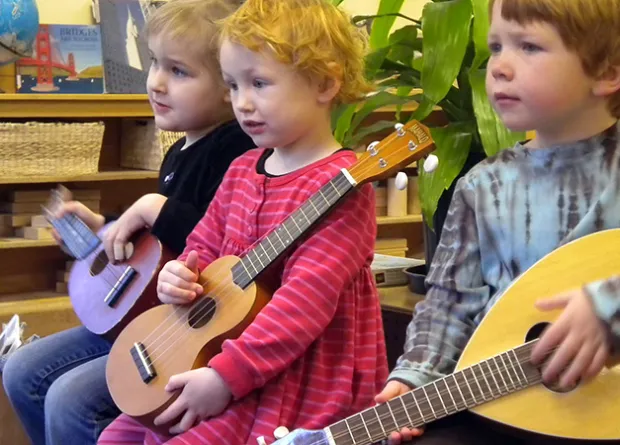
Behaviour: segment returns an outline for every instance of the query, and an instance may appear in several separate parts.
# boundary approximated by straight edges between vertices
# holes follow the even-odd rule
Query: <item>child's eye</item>
[[[226,81],[226,84],[230,90],[237,90],[237,84],[235,82],[231,81]]]
[[[152,55],[149,57],[151,65],[156,65],[157,63],[157,59],[153,56]]]
[[[542,48],[539,46],[535,44],[528,42],[523,42],[521,46],[522,46],[522,49],[526,52],[531,53],[540,51]]]
[[[259,79],[255,79],[253,82],[253,86],[256,88],[260,88],[259,89],[264,87],[267,85],[265,81]]]
[[[180,77],[185,77],[189,74],[188,73],[181,69],[177,67],[172,67],[172,70],[171,70],[174,75]]]
[[[489,42],[488,45],[488,47],[491,53],[494,54],[499,53],[501,50],[501,44],[500,44],[496,42]]]

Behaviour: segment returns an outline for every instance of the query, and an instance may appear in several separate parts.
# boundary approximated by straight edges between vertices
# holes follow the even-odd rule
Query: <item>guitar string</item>
[[[368,440],[372,440],[368,444],[372,444],[387,437],[383,432],[387,432],[382,423],[387,420],[395,424],[397,430],[407,427],[409,428],[420,427],[440,418],[447,417],[464,410],[471,409],[467,405],[467,400],[465,396],[461,398],[466,407],[460,408],[454,403],[455,412],[449,411],[444,402],[446,394],[453,398],[446,381],[444,382],[447,388],[434,392],[429,396],[425,393],[430,408],[432,412],[433,419],[427,422],[424,418],[424,414],[419,411],[421,419],[422,423],[416,426],[405,420],[404,426],[394,422],[394,418],[410,412],[400,404],[393,408],[390,406],[391,411],[379,414],[376,410],[380,405],[370,408],[337,423],[343,422],[354,417],[362,419],[360,424],[359,420],[353,425],[347,423],[347,430],[331,435],[335,439],[340,439],[346,437],[351,437],[354,445],[362,445]],[[474,392],[470,390],[471,398],[474,402],[473,407],[479,406],[489,401],[485,399],[488,393],[492,399],[491,401],[496,400],[504,396],[538,384],[542,381],[539,374],[533,379],[529,376],[524,374],[527,380],[524,384],[519,377],[517,384],[512,383],[512,387],[503,393],[498,384],[497,388],[498,394],[494,394],[494,390],[490,383],[487,387],[489,392],[479,391],[483,401],[478,403],[474,396]],[[486,381],[486,377],[497,375],[501,376],[505,370],[510,375],[511,368],[507,365],[497,366],[497,371],[490,372],[486,371],[482,373]],[[372,423],[369,427],[362,416],[363,413],[374,409],[377,414],[373,416]],[[520,368],[524,364],[531,364],[529,357],[529,353],[531,349],[526,346],[523,349],[527,354],[525,358],[520,358],[517,362]],[[433,408],[436,401],[441,401],[441,408],[437,409],[446,413],[439,417],[435,416]],[[460,372],[470,369],[480,384],[482,381],[473,370],[473,367],[480,366],[483,362],[476,364],[459,371]],[[361,439],[363,442],[356,442],[355,434],[360,432],[366,436],[370,433],[370,437]],[[321,439],[319,440],[308,445],[320,445],[330,443],[328,439]],[[413,392],[420,388],[418,388],[397,397],[401,399],[405,396],[409,395],[414,398]],[[374,424],[376,423],[375,418],[378,418],[381,424],[378,429]],[[516,376],[518,374],[514,365],[512,368]],[[374,439],[375,432],[381,437]],[[383,405],[396,399],[395,398],[382,404]],[[467,392],[466,386],[463,386],[465,392]],[[510,351],[504,352],[509,353]]]
[[[166,340],[172,339],[172,343],[161,353],[158,356],[151,359],[151,364],[154,365],[155,361],[160,360],[160,358],[172,348],[173,348],[180,339],[176,334],[182,329],[185,328],[185,334],[192,329],[191,325],[187,325],[183,320],[179,320],[176,324],[178,325],[177,329],[170,335],[165,335],[170,329],[170,327],[154,341],[150,343],[154,344],[160,338],[164,335],[166,336]],[[195,324],[199,323],[205,318],[210,316],[217,308],[209,308],[207,305],[206,314],[199,314],[198,320]],[[358,167],[361,175],[372,171],[376,168],[373,161],[368,167]],[[147,349],[147,356],[150,360],[150,356],[155,354],[155,351],[159,352],[162,346],[158,344],[155,349],[151,352]],[[221,305],[218,310],[223,310],[227,302],[225,299],[227,295],[223,295],[218,299],[223,301]],[[334,196],[333,193],[339,194],[336,192],[332,192],[332,188],[328,188],[329,199],[325,198],[329,205],[329,203]],[[217,291],[221,290],[222,286],[217,289],[214,289],[205,296],[213,299],[212,296]],[[165,320],[159,325],[162,326],[169,318],[178,313],[177,309]],[[168,363],[174,358],[174,353],[170,356],[164,365]],[[343,175],[338,175],[333,180],[342,178],[346,180],[346,177]],[[201,296],[196,303],[192,303],[192,308],[200,301],[205,299]],[[174,327],[175,322],[173,319],[172,327]],[[328,207],[328,210],[334,206],[332,205]],[[270,231],[269,234],[276,231],[275,230]],[[260,242],[257,242],[256,245],[257,247]],[[202,311],[202,307],[198,312]],[[161,343],[165,345],[165,341]],[[228,287],[225,282],[225,287]],[[317,195],[314,193],[313,197]],[[145,349],[147,347],[145,344]],[[244,258],[248,256],[246,255]]]
[[[231,304],[239,303],[243,299],[226,300],[227,297],[237,292],[234,288],[217,299],[213,298],[219,291],[228,289],[235,283],[228,282],[224,282],[204,296],[199,297],[198,301],[190,306],[193,308],[199,304],[199,301],[203,301],[207,298],[217,301],[221,301],[220,307],[213,307],[206,305],[199,309],[195,315],[187,322],[181,320],[177,324],[176,329],[170,335],[166,335],[166,339],[151,352],[147,350],[147,355],[151,360],[151,364],[154,365],[156,361],[160,361],[160,368],[164,369],[170,362],[174,358],[174,354],[171,354],[161,362],[161,357],[163,356],[181,340],[183,339],[183,335],[192,330],[192,325],[198,324],[206,318],[210,317],[216,310],[223,311],[226,306],[227,310]],[[325,199],[328,205],[327,209],[322,216],[334,206],[329,204],[336,196],[341,197],[341,195],[332,188],[329,188],[325,195],[328,195]],[[167,347],[154,358],[155,354],[162,348],[165,343],[169,343]],[[343,180],[350,185],[344,176],[338,176],[335,179]],[[177,335],[181,330],[185,330],[181,335]],[[191,315],[191,308],[187,311]],[[258,240],[256,246],[261,243]],[[171,339],[171,343],[166,341]],[[247,253],[244,258],[248,257]],[[289,218],[287,217],[283,222]],[[275,229],[267,235],[272,233]],[[253,248],[248,251],[251,252]]]

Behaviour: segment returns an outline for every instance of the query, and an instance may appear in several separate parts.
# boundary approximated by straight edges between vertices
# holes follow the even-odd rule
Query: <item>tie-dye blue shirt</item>
[[[530,150],[520,144],[480,163],[458,182],[427,281],[430,286],[424,301],[419,303],[408,327],[405,349],[390,377],[418,387],[453,371],[463,349],[480,321],[501,294],[515,278],[547,254],[566,243],[596,231],[620,227],[620,123],[599,135],[573,144]],[[615,317],[620,319],[620,277],[585,286],[592,297],[597,314],[611,327],[620,325],[612,322]],[[613,334],[620,338],[620,329]]]

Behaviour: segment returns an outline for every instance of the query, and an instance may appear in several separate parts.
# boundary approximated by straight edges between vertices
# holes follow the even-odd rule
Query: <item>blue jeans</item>
[[[77,327],[35,341],[18,349],[10,355],[2,374],[2,379],[6,393],[23,425],[33,445],[95,445],[100,432],[121,413],[116,407],[108,390],[105,377],[105,369],[107,358],[111,345],[108,341],[82,327]]]

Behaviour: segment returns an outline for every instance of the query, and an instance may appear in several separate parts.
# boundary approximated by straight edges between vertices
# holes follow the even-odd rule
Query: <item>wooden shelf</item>
[[[149,103],[147,95],[129,94],[0,94],[0,118],[101,118],[124,117],[152,117],[153,113]]]
[[[392,217],[388,216],[380,216],[376,217],[378,225],[390,225],[412,223],[423,222],[422,215],[407,215],[405,216]]]
[[[46,247],[53,246],[57,245],[55,241],[47,239],[45,240],[31,240],[22,238],[14,237],[0,237],[0,249],[32,248],[37,247]]]
[[[141,170],[120,169],[118,170],[99,172],[93,174],[74,176],[57,175],[45,176],[27,176],[5,177],[0,177],[0,184],[20,184],[41,183],[96,182],[106,181],[129,180],[158,179],[159,171]]]
[[[392,310],[408,314],[412,314],[417,303],[424,299],[424,295],[415,294],[411,292],[407,286],[397,286],[393,287],[381,287],[377,288],[381,307],[384,309]]]

